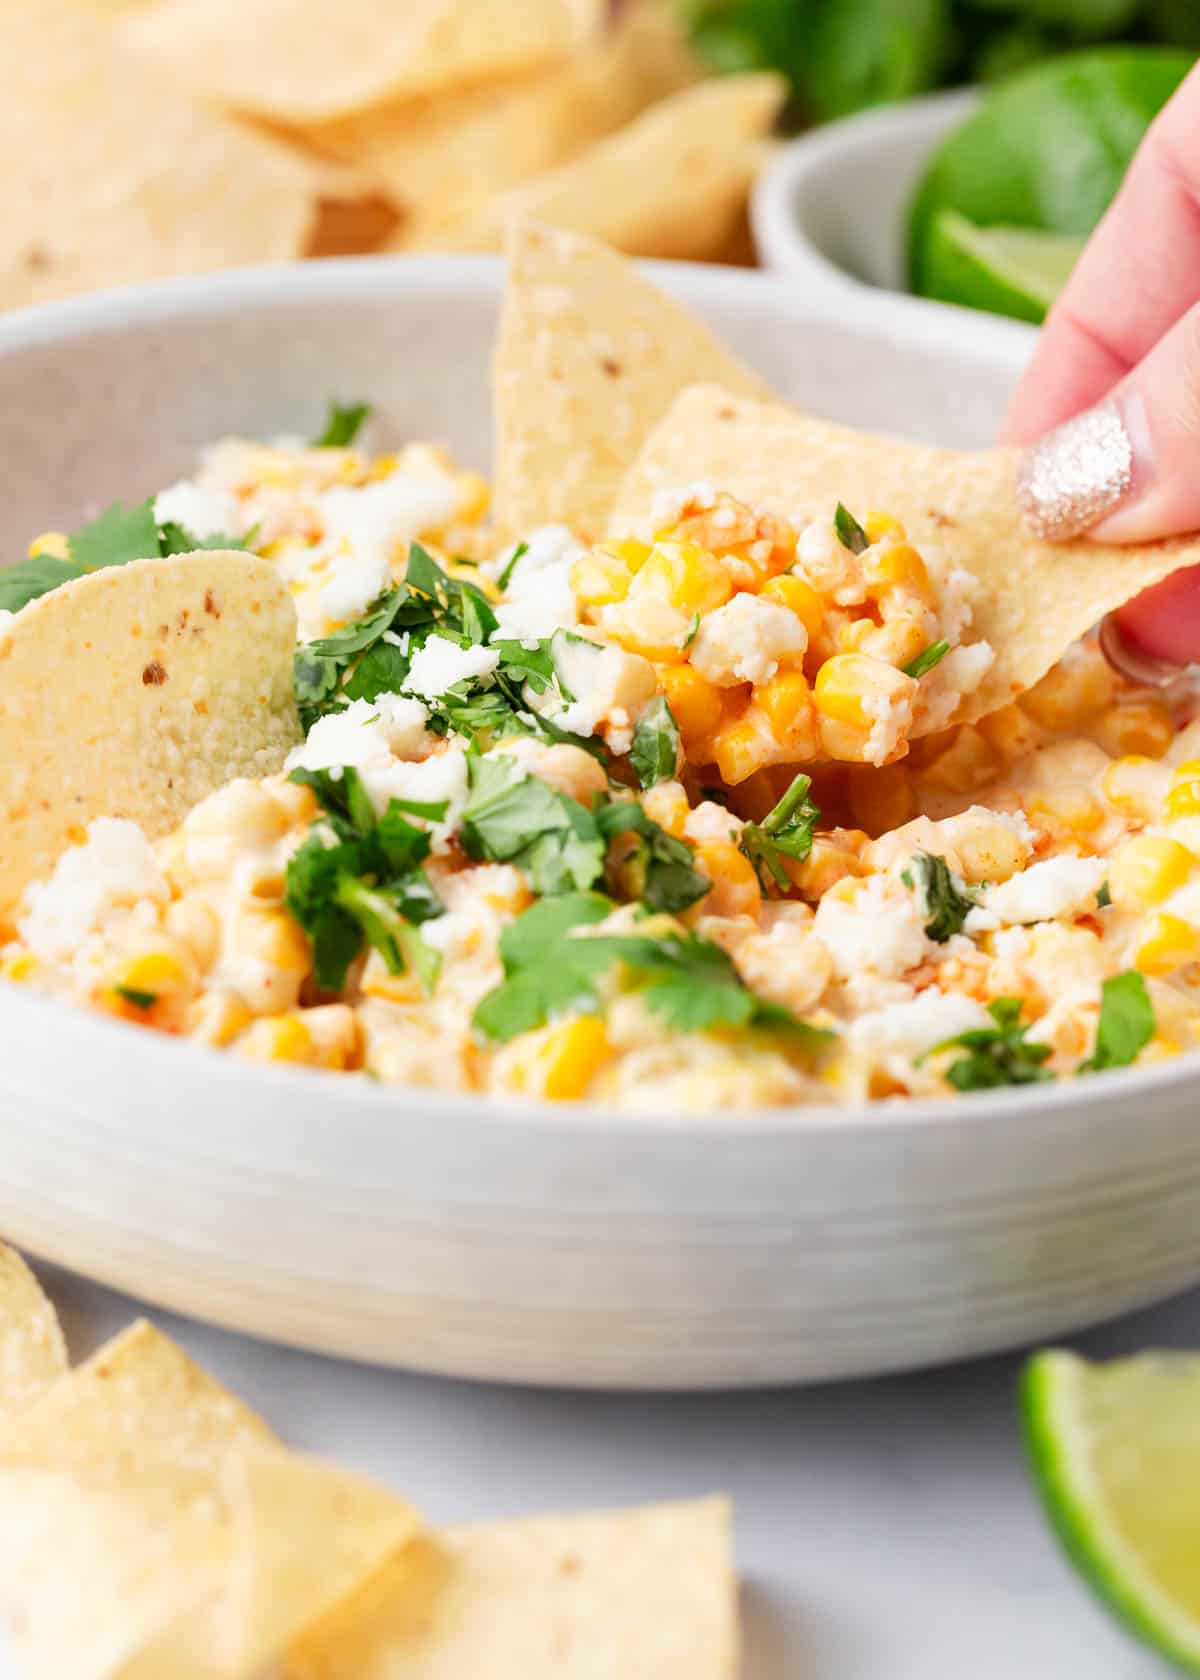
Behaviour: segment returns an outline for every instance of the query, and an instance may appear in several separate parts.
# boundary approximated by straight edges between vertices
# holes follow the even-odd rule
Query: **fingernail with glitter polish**
[[[1123,503],[1133,489],[1135,473],[1135,448],[1132,429],[1117,402],[1110,399],[1056,427],[1024,452],[1017,468],[1016,495],[1026,522],[1036,536],[1048,541],[1062,541],[1089,530]]]

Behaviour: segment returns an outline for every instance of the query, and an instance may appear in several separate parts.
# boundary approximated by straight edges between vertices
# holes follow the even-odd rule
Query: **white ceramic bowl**
[[[878,1371],[995,1349],[1111,1314],[1200,1278],[1200,1080],[1196,1063],[963,1102],[645,1122],[591,1110],[502,1107],[294,1070],[256,1067],[0,987],[0,1230],[16,1243],[162,1304],[274,1338],[370,1359],[480,1377],[623,1387],[743,1385]],[[0,320],[0,552],[18,556],[33,531],[69,523],[95,503],[143,494],[186,468],[200,445],[225,431],[312,430],[329,395],[374,399],[385,437],[440,436],[480,466],[488,454],[487,364],[502,274],[497,263],[473,259],[326,264],[155,287]],[[787,282],[740,272],[665,267],[658,276],[791,397],[838,418],[967,444],[986,440],[1018,369],[1021,351],[961,319],[896,315],[881,294],[805,304]]]
[[[910,201],[932,150],[978,104],[975,90],[956,90],[862,114],[822,127],[780,148],[756,187],[752,205],[753,228],[760,259],[770,268],[791,276],[809,296],[825,293],[835,297],[868,286],[897,293],[898,317],[941,319],[965,313],[954,306],[910,296],[907,291],[907,220]],[[984,328],[1016,344],[1031,337],[1033,328],[997,317],[983,316]]]

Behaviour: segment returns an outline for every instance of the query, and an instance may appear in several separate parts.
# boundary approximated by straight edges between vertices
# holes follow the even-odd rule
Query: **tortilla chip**
[[[749,396],[767,396],[766,387],[727,353],[695,318],[660,292],[615,252],[581,236],[534,226],[516,228],[509,244],[509,276],[493,364],[497,468],[493,507],[501,531],[518,536],[541,524],[568,523],[584,540],[600,537],[621,479],[647,435],[682,388],[698,380],[713,380]]]
[[[713,79],[661,101],[616,133],[598,141],[574,161],[496,196],[479,216],[436,237],[439,247],[462,251],[500,250],[508,224],[523,218],[589,234],[627,253],[647,257],[703,260],[721,251],[735,230],[763,156],[762,144],[784,101],[787,86],[780,76],[763,73]]]
[[[300,735],[292,682],[296,613],[286,589],[272,565],[244,552],[205,551],[100,570],[29,603],[0,635],[0,808],[5,814],[5,845],[0,851],[0,925],[12,911],[26,882],[49,873],[60,853],[100,814],[136,819],[152,837],[167,831],[202,797],[238,775],[257,777],[277,771]]]
[[[215,103],[299,126],[349,115],[391,99],[418,97],[532,69],[565,56],[600,27],[601,0],[391,0],[340,0],[334,9],[304,0],[160,0],[133,13],[118,26],[121,40]]]
[[[16,1413],[36,1400],[68,1368],[65,1344],[56,1313],[29,1268],[15,1251],[0,1243],[0,1420]]]
[[[229,1673],[254,1675],[279,1656],[293,1638],[372,1576],[390,1556],[416,1536],[423,1524],[414,1509],[383,1488],[314,1459],[257,1443],[242,1446],[231,1459],[224,1478],[234,1512],[233,1558],[226,1611],[228,1630],[224,1656]]]
[[[853,512],[877,509],[897,515],[917,545],[937,546],[983,585],[966,641],[988,640],[998,657],[979,690],[967,698],[953,721],[968,722],[992,712],[1035,684],[1071,645],[1112,609],[1179,568],[1200,563],[1200,542],[1193,538],[1124,548],[1081,540],[1058,545],[1037,541],[1024,526],[1013,494],[1016,450],[958,452],[867,434],[774,405],[755,403],[711,385],[685,391],[650,436],[620,490],[609,526],[613,535],[647,530],[655,492],[703,479],[761,508],[801,518],[830,514],[839,499]]]
[[[736,1586],[730,1555],[730,1514],[727,1500],[715,1498],[632,1510],[552,1516],[454,1528],[411,1546],[297,1645],[284,1667],[284,1680],[614,1680],[732,1680],[737,1661]]]
[[[20,74],[9,77],[0,107],[0,150],[22,165],[7,172],[3,258],[0,262],[0,309],[23,306],[98,287],[250,263],[290,259],[329,247],[328,222],[338,206],[371,201],[362,183],[291,153],[283,145],[196,103],[115,47],[105,21],[59,0],[38,0],[38,4],[0,4],[0,63],[20,66]],[[377,244],[396,219],[390,210],[370,223]]]
[[[641,3],[624,8],[613,28],[591,51],[526,77],[419,100],[408,100],[307,131],[304,137],[314,147],[372,172],[386,187],[403,214],[395,246],[435,244],[440,230],[477,214],[492,195],[577,155],[589,142],[620,127],[652,102],[699,78],[700,70],[675,19],[657,5]]]

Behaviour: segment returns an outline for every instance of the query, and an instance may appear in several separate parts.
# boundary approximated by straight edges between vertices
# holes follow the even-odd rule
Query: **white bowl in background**
[[[759,257],[768,268],[790,276],[808,296],[843,295],[849,290],[880,288],[898,295],[888,302],[900,312],[892,318],[923,317],[934,320],[969,314],[980,334],[990,334],[997,344],[1031,342],[1036,329],[1022,323],[910,295],[907,289],[907,223],[909,206],[931,151],[979,102],[975,90],[955,90],[864,113],[823,127],[781,146],[757,183],[752,202],[752,224]]]
[[[983,1352],[1084,1324],[1180,1288],[1200,1277],[1200,1062],[949,1102],[649,1120],[587,1108],[503,1105],[237,1061],[0,985],[0,1231],[17,1244],[158,1303],[268,1337],[372,1360],[484,1378],[635,1388],[746,1385],[874,1372]],[[107,499],[143,495],[188,468],[198,447],[224,432],[312,431],[329,396],[374,400],[383,439],[440,436],[471,464],[486,465],[489,434],[487,368],[503,273],[490,258],[328,263],[155,286],[0,319],[0,553],[21,555],[32,531],[66,525]],[[981,331],[969,315],[917,316],[880,292],[802,300],[788,280],[737,271],[664,266],[655,275],[791,398],[819,412],[891,431],[970,444],[986,441],[1021,365],[1025,341]]]

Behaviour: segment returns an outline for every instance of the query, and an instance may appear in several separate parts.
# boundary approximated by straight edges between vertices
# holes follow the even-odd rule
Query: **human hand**
[[[1200,529],[1200,65],[1196,66],[1150,128],[1114,202],[1093,236],[1047,322],[1003,427],[1003,441],[1028,446],[1019,472],[1019,492],[1027,520],[1038,535],[1058,541],[1084,532],[1104,542],[1142,542]],[[1175,666],[1200,658],[1200,567],[1177,573],[1111,615],[1104,643],[1111,659],[1142,679],[1155,676],[1155,661]]]

